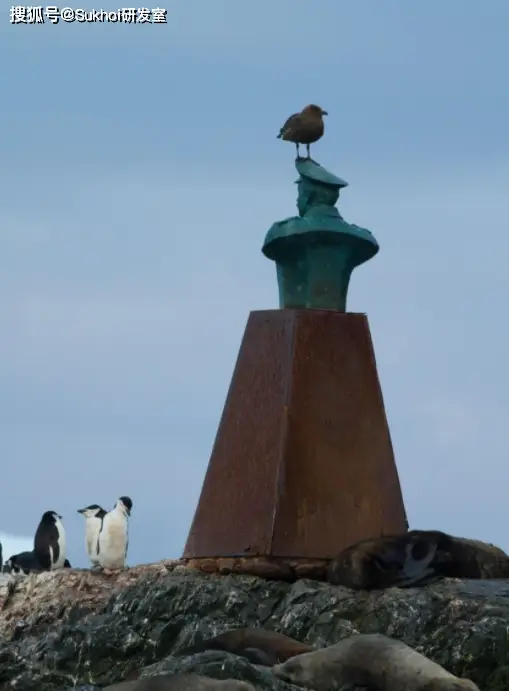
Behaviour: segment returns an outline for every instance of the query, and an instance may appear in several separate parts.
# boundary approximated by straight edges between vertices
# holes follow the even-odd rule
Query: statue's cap
[[[301,177],[295,182],[300,182],[301,178],[306,178],[315,182],[318,182],[338,189],[344,187],[348,186],[348,183],[335,175],[331,173],[321,166],[310,159],[297,159],[295,163],[297,171]]]

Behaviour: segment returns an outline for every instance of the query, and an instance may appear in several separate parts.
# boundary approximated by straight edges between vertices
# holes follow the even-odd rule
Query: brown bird
[[[290,141],[296,143],[297,153],[299,159],[299,144],[305,144],[307,151],[307,158],[310,158],[310,144],[316,142],[323,136],[324,128],[323,115],[329,114],[317,105],[312,104],[307,106],[299,113],[294,114],[289,117],[282,127],[277,137],[286,141]]]

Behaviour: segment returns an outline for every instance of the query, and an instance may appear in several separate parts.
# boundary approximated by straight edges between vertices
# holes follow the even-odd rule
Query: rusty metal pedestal
[[[407,531],[407,521],[377,371],[368,322],[365,315],[323,310],[285,309],[254,312],[250,314],[200,497],[183,556],[193,565],[208,570],[252,572],[261,575],[290,577],[302,568],[307,575],[350,544],[365,538]]]

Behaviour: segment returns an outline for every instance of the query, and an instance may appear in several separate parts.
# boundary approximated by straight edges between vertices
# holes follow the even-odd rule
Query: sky
[[[312,149],[313,158],[348,182],[338,205],[344,219],[370,229],[381,246],[378,256],[353,272],[347,310],[367,313],[410,527],[432,528],[493,542],[509,550],[508,520],[509,452],[509,330],[508,326],[509,104],[509,3],[505,0],[431,0],[427,2],[348,0],[257,0],[167,0],[167,25],[76,24],[10,25],[8,5],[0,10],[0,52],[3,58],[0,154],[0,455],[2,466],[0,528],[30,541],[44,510],[57,510],[65,519],[70,563],[85,567],[84,524],[76,510],[92,502],[111,508],[120,494],[133,497],[128,563],[133,564],[180,556],[190,527],[249,311],[278,308],[275,266],[260,253],[265,234],[272,223],[296,213],[294,146],[275,138],[286,116],[313,102],[328,110],[325,136]]]
[[[24,551],[30,551],[33,546],[33,538],[26,536],[26,537],[14,535],[0,531],[0,542],[2,546],[2,552],[3,562],[7,561],[8,558],[14,554],[17,554]]]

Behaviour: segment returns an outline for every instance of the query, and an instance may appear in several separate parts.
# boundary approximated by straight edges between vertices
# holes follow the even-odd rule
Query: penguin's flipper
[[[37,560],[43,570],[50,570],[52,563],[52,553],[51,548],[46,551],[39,551],[36,555]]]

